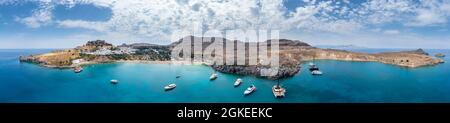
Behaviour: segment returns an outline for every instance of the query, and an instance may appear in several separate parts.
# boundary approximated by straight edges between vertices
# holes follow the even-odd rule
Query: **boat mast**
[[[277,87],[281,87],[278,85],[280,84],[280,80],[278,79],[277,78],[278,83],[277,81]]]
[[[177,69],[178,65],[178,63],[174,63],[177,64],[175,67],[175,78],[178,79],[180,77],[178,67]]]
[[[216,70],[214,68],[216,65],[215,61],[212,66],[214,67],[211,67],[213,71],[212,74],[215,74],[216,72]]]
[[[314,63],[316,53],[315,55],[314,53],[312,62]]]
[[[175,64],[176,63],[172,62],[168,65],[170,65],[169,68],[171,72],[171,76],[174,75],[176,76],[177,72],[176,67],[174,71],[174,68],[173,68]],[[178,79],[175,77],[175,78],[170,77],[172,78],[172,82],[174,82]]]

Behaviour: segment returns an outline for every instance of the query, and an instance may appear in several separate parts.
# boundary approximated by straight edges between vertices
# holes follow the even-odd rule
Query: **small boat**
[[[280,98],[285,96],[285,94],[286,90],[281,86],[280,85],[280,81],[278,80],[277,84],[272,87],[272,91],[275,97],[276,98]]]
[[[109,81],[113,84],[117,84],[118,82],[119,81],[114,79]]]
[[[311,65],[313,66],[310,66],[309,70],[312,72],[313,71],[317,70],[318,72],[319,68],[315,65]]]
[[[315,66],[315,64],[311,62],[309,64],[310,67]]]
[[[312,62],[310,62],[309,65],[309,69],[311,72],[317,70],[318,72],[319,68]],[[314,55],[313,58],[313,62],[315,58],[315,57]]]
[[[251,86],[247,88],[244,92],[244,95],[249,95],[250,94],[256,90],[256,87],[253,85],[251,85]]]
[[[235,81],[234,86],[234,87],[238,87],[242,82],[242,79],[239,78]]]
[[[176,86],[176,84],[172,84],[174,83],[170,84],[164,87],[164,88],[166,91],[174,89]]]
[[[74,72],[77,73],[79,73],[83,71],[83,68],[78,66],[74,68]]]
[[[272,89],[272,91],[275,97],[278,98],[286,96],[285,95],[286,90],[284,88],[277,84],[278,85],[274,85]]]
[[[323,73],[322,72],[318,70],[315,70],[310,73],[313,75],[322,75]]]
[[[218,75],[214,73],[214,75],[213,73],[210,77],[210,80],[214,80],[218,78],[217,77]]]

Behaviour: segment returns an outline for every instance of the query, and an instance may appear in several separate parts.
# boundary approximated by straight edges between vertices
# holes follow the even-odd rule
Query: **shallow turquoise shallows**
[[[282,80],[281,84],[287,89],[286,97],[281,99],[275,99],[270,89],[277,82],[250,76],[244,76],[220,73],[218,79],[209,82],[209,77],[213,71],[210,67],[199,65],[178,65],[122,63],[100,64],[85,66],[83,72],[76,74],[71,69],[51,69],[32,64],[18,62],[18,56],[24,55],[43,53],[51,50],[0,50],[0,102],[128,102],[139,103],[156,102],[160,103],[197,102],[273,102],[277,103],[308,102],[320,103],[337,102],[450,102],[450,63],[445,63],[434,66],[422,67],[413,69],[373,62],[351,62],[327,60],[314,61],[325,74],[321,76],[313,76],[308,72],[306,64],[302,65],[302,69],[300,73],[291,78]],[[258,88],[254,93],[248,96],[243,96],[243,91],[252,83]],[[172,91],[164,91],[164,86],[174,82],[178,86]],[[450,56],[450,50],[425,50],[433,55],[439,51]],[[241,86],[234,88],[233,83],[238,78],[242,78],[243,82]],[[372,53],[388,50],[378,49],[359,50],[359,51]],[[109,83],[111,79],[116,79],[120,82],[115,85]],[[449,56],[443,59],[449,61]],[[182,76],[177,80],[176,75]]]

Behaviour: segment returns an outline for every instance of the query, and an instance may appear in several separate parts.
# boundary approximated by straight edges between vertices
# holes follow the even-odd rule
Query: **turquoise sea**
[[[26,50],[2,49],[0,53],[0,102],[17,102],[21,103],[42,102],[122,102],[145,103],[149,102],[168,103],[188,102],[193,103],[229,102],[238,103],[243,102],[250,103],[254,102],[285,103],[328,103],[335,102],[339,103],[368,102],[409,102],[413,103],[430,102],[450,102],[450,63],[445,63],[434,66],[422,67],[413,69],[373,62],[353,62],[326,60],[314,61],[324,71],[324,76],[313,76],[309,74],[306,64],[302,66],[301,72],[291,78],[282,80],[281,84],[287,89],[286,97],[281,99],[274,98],[270,89],[277,82],[269,80],[247,76],[219,73],[219,78],[213,81],[209,81],[209,77],[213,70],[207,66],[197,65],[140,64],[136,63],[121,63],[99,64],[86,66],[82,73],[76,74],[70,69],[51,69],[32,64],[19,62],[18,57],[24,55],[43,53],[50,51],[42,49]],[[248,96],[243,96],[243,92],[252,83],[258,88],[256,92]],[[449,61],[450,50],[425,50],[433,55],[438,52],[446,53],[445,61]],[[357,51],[373,53],[383,51],[392,51],[392,49],[360,49]],[[176,83],[178,87],[171,91],[164,91],[163,87],[170,83]],[[233,87],[234,80],[239,77],[245,81],[237,88]],[[113,85],[108,82],[112,79],[119,79],[119,84]],[[182,76],[176,80],[177,74]]]

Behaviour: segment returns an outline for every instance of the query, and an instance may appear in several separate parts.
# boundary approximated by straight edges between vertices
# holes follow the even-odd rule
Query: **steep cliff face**
[[[215,70],[220,72],[237,74],[244,75],[251,75],[260,77],[264,77],[270,79],[275,79],[289,77],[293,76],[299,72],[300,71],[300,67],[292,67],[282,66],[275,70],[277,71],[276,75],[270,76],[261,75],[261,70],[264,69],[270,69],[269,67],[253,65],[245,66],[247,65],[212,65],[211,67]]]
[[[299,66],[301,62],[300,58],[295,52],[291,52],[294,50],[306,48],[312,48],[311,46],[305,43],[299,41],[295,41],[286,39],[278,39],[278,44],[273,43],[271,40],[265,41],[267,48],[269,49],[267,53],[267,57],[272,60],[271,55],[278,55],[278,65],[274,65],[270,64],[268,65],[264,65],[260,64],[263,60],[257,55],[249,55],[248,51],[251,46],[256,46],[251,48],[260,47],[257,45],[262,45],[255,42],[250,42],[244,43],[239,41],[235,41],[236,44],[245,44],[246,47],[245,52],[245,65],[212,65],[212,68],[218,71],[226,73],[230,73],[248,75],[252,75],[271,79],[275,79],[293,76],[299,72],[300,68]],[[276,74],[272,76],[266,76],[261,75],[263,69],[268,70],[277,70]],[[230,59],[230,57],[235,57],[232,55],[227,55],[215,54],[220,57],[224,57],[224,62],[226,59]],[[249,59],[255,60],[259,64],[254,65],[255,64],[250,64]],[[279,50],[275,50],[271,45],[278,45]],[[224,40],[225,43],[233,43],[229,40]],[[260,56],[261,54],[259,51],[258,53]]]

